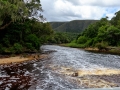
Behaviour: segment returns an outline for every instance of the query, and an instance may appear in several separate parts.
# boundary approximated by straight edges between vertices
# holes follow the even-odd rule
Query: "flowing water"
[[[44,60],[38,61],[31,61],[27,63],[23,63],[23,67],[21,68],[25,69],[28,74],[31,74],[32,78],[32,83],[29,88],[29,90],[56,90],[71,89],[90,88],[97,88],[112,87],[116,87],[120,86],[120,56],[116,55],[106,54],[102,54],[94,53],[86,51],[80,49],[65,47],[53,45],[45,45],[41,47],[41,49],[46,55],[46,52],[48,56],[49,57]]]

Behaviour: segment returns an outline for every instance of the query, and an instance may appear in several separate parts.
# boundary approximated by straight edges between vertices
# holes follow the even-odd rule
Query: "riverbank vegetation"
[[[40,13],[40,11],[43,11],[40,2],[40,0],[35,0],[24,2],[24,0],[0,0],[0,35],[0,54],[13,54],[27,52],[36,52],[40,47],[43,43],[47,42],[48,39],[53,32],[49,23],[43,23],[44,19],[42,15],[38,13]]]
[[[50,35],[52,36],[48,39],[48,43],[51,44],[56,44],[69,43],[75,39],[76,39],[76,38],[79,33],[75,33],[67,32],[56,32],[54,31],[53,35]]]
[[[75,40],[68,44],[66,44],[66,46],[75,47],[82,48],[86,48],[91,47],[91,48],[95,47],[99,48],[97,49],[101,51],[103,50],[104,51],[116,52],[120,51],[120,11],[116,12],[114,17],[110,20],[108,20],[108,17],[104,18],[103,18],[99,21],[95,23],[88,26],[83,32],[79,34],[77,38]]]

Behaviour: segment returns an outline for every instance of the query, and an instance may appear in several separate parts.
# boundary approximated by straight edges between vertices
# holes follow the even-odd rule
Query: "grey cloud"
[[[47,17],[47,21],[68,21],[78,19],[82,18],[81,17],[81,15],[76,15],[73,13],[67,13],[67,11],[64,15],[64,13],[58,14],[51,14],[51,15],[48,13],[43,13],[43,16],[46,17]]]
[[[60,16],[61,17],[57,16],[55,17],[50,17],[46,20],[49,21],[67,21],[76,20],[80,20],[80,17],[75,17],[63,16],[62,17]]]
[[[119,7],[120,5],[119,0],[63,0],[71,3],[74,5],[82,5],[80,6],[85,5],[96,6],[109,7]]]
[[[73,4],[74,5],[80,5],[80,4],[79,0],[65,0]]]
[[[42,7],[44,11],[42,14],[43,14],[43,15],[47,20],[48,21],[68,21],[78,19],[99,19],[104,15],[110,15],[112,18],[112,13],[113,13],[120,9],[120,7],[118,7],[116,6],[120,6],[118,2],[119,0],[41,0]],[[111,8],[116,8],[117,7],[117,9],[113,9]],[[59,1],[59,4],[58,2],[56,1]],[[57,5],[56,3],[57,2]]]
[[[105,7],[115,7],[120,6],[119,0],[77,0],[81,2],[80,3],[81,5],[85,5],[96,6]]]

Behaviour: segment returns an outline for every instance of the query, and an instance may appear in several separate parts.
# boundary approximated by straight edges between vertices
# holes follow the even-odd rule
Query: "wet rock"
[[[78,77],[78,72],[76,72],[71,75],[74,77]]]
[[[27,72],[28,71],[24,69],[22,64],[12,64],[8,65],[2,65],[1,68],[2,66],[1,71],[3,72],[7,72],[2,74],[4,75],[0,76],[0,90],[4,90],[8,89],[9,90],[26,90],[31,86],[32,82],[32,78],[31,74]]]

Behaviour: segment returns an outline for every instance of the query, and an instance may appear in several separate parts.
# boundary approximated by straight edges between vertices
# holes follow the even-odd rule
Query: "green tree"
[[[26,40],[24,40],[28,43],[31,43],[33,47],[36,47],[34,48],[39,49],[40,45],[39,38],[34,34],[29,34],[26,38]]]
[[[112,25],[117,26],[118,24],[119,22],[120,24],[120,11],[116,12],[114,17],[112,18],[110,22],[111,22]]]
[[[96,36],[100,39],[98,40],[101,41],[99,40],[109,42],[109,45],[116,46],[118,41],[120,40],[119,36],[120,38],[120,30],[116,27],[112,25],[110,26],[105,25],[107,26],[103,26],[99,28],[98,36]]]
[[[87,42],[88,38],[84,36],[80,36],[77,41],[78,44],[85,44]]]
[[[33,18],[34,19],[35,19],[35,15],[41,18],[42,16],[39,14],[38,16],[38,10],[41,11],[42,11],[41,4],[40,5],[40,0],[28,0],[30,1],[22,0],[0,0],[0,30],[5,28],[13,22],[20,20],[23,20],[29,17]]]
[[[103,25],[105,26],[102,26],[99,28],[97,38],[99,42],[103,41],[107,41],[107,30],[109,26],[107,25]]]
[[[93,38],[97,36],[99,29],[101,26],[108,25],[109,24],[109,20],[108,22],[107,18],[102,18],[101,20],[93,24],[89,25],[87,29],[85,29],[84,33],[83,31],[83,35],[84,35],[89,38]]]
[[[108,27],[107,34],[107,39],[110,43],[110,45],[115,46],[117,46],[117,44],[120,39],[120,29],[119,29],[116,27],[112,25],[113,26]]]
[[[29,51],[39,50],[39,48],[42,44],[47,42],[48,38],[50,37],[53,32],[51,28],[50,29],[49,24],[44,23],[28,19],[27,19],[22,23],[20,22],[12,23],[6,28],[2,30],[1,31],[0,36],[1,40],[0,38],[1,49],[0,52],[3,53],[18,53],[18,51],[21,52],[19,48],[20,45],[24,48],[20,49],[22,50],[22,52],[26,51],[30,52]],[[13,48],[15,47],[18,47],[18,49]],[[20,44],[19,45],[14,44],[16,43]]]

